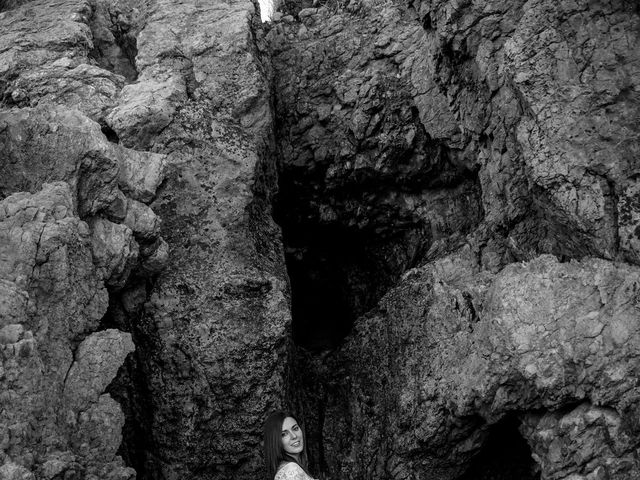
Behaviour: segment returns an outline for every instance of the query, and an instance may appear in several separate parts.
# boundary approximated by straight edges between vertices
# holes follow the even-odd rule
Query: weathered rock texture
[[[523,432],[542,468],[542,478],[595,478],[606,473],[611,478],[635,478],[640,470],[636,452],[640,443],[636,419],[639,394],[636,383],[638,372],[638,290],[640,269],[593,259],[562,264],[548,255],[528,263],[510,265],[497,274],[482,272],[467,247],[460,253],[406,273],[400,283],[385,296],[378,309],[359,321],[355,333],[340,352],[341,376],[333,383],[324,420],[325,457],[331,470],[349,478],[413,478],[432,479],[459,478],[480,448],[491,426],[514,412],[524,418]],[[568,414],[554,413],[583,402],[582,406]]]
[[[281,405],[290,319],[285,268],[279,232],[270,215],[272,190],[276,187],[268,63],[264,64],[254,35],[255,7],[250,1],[220,2],[36,0],[0,2],[0,195],[4,204],[1,282],[3,368],[0,379],[3,390],[1,478],[134,478],[136,468],[139,478],[253,478],[260,467],[259,438],[260,424],[268,411]]]
[[[318,355],[300,352],[297,358],[298,407],[306,412],[317,451],[313,462],[332,478],[510,478],[506,464],[502,472],[475,464],[493,431],[515,424],[513,435],[527,440],[532,455],[525,478],[632,478],[640,475],[637,457],[637,319],[637,188],[640,104],[639,13],[634,2],[479,1],[355,1],[329,2],[285,2],[285,13],[267,34],[274,55],[277,131],[281,160],[279,219],[283,226],[292,283],[294,326],[299,342],[308,347],[339,349]],[[332,315],[338,335],[331,338],[322,323]],[[378,307],[362,317],[393,284]]]
[[[0,479],[253,479],[261,475],[260,428],[267,411],[280,406],[296,407],[307,418],[312,471],[327,478],[443,480],[535,479],[572,480],[640,478],[639,363],[640,208],[638,178],[640,151],[640,11],[633,1],[285,0],[275,22],[261,27],[252,1],[206,2],[198,0],[0,0],[0,399]]]
[[[110,273],[97,268],[93,260],[92,236],[87,224],[75,215],[70,188],[65,182],[46,184],[37,194],[17,193],[0,202],[0,343],[2,362],[0,373],[2,405],[0,424],[2,439],[2,478],[53,478],[59,475],[87,478],[130,479],[136,472],[125,466],[115,452],[119,447],[124,416],[118,405],[104,390],[134,347],[130,335],[116,330],[95,331],[108,306],[108,295],[104,279]]]
[[[307,319],[312,337],[319,338],[312,325],[331,315],[346,317],[334,330],[348,332],[352,319],[368,310],[398,276],[424,254],[431,243],[454,234],[466,234],[476,226],[482,218],[481,193],[476,164],[425,130],[414,95],[406,51],[388,35],[395,32],[410,48],[415,48],[420,27],[408,22],[397,9],[386,8],[380,15],[362,19],[358,14],[332,15],[327,8],[302,10],[299,22],[284,21],[272,29],[269,35],[274,54],[277,113],[282,167],[279,217],[283,225],[290,253],[290,270],[293,276],[294,315],[300,298],[308,297],[320,304],[318,315]],[[346,304],[341,311],[324,311],[322,297],[329,295]],[[326,287],[313,278],[315,269],[322,278],[333,278]],[[326,267],[327,257],[343,256],[343,260]],[[299,314],[303,319],[314,309]],[[298,265],[300,256],[306,260]]]
[[[120,75],[97,67],[91,57],[92,33],[89,24],[94,11],[88,2],[55,2],[15,2],[1,5],[0,20],[0,344],[2,350],[0,432],[0,479],[26,479],[81,478],[122,480],[135,478],[136,472],[119,457],[125,414],[106,389],[135,347],[130,333],[106,327],[105,319],[110,301],[133,277],[140,281],[162,270],[167,261],[167,244],[160,236],[160,220],[148,206],[163,179],[167,161],[165,155],[127,149],[108,140],[104,117],[126,80]]]
[[[110,317],[115,324],[130,324],[138,351],[112,392],[125,403],[132,429],[125,439],[126,458],[142,478],[183,479],[254,478],[261,468],[260,447],[260,425],[269,410],[281,405],[290,318],[286,276],[279,229],[271,218],[271,198],[275,183],[274,146],[268,77],[268,64],[264,65],[253,34],[254,6],[249,2],[156,1],[148,7],[144,26],[137,37],[137,81],[125,86],[105,121],[125,146],[167,154],[168,175],[152,207],[162,220],[160,231],[170,247],[169,266],[149,290],[144,308],[130,308],[130,300],[146,293],[133,285],[112,305]],[[129,217],[147,231],[155,231],[154,226],[133,213]],[[133,393],[129,381],[138,387]]]

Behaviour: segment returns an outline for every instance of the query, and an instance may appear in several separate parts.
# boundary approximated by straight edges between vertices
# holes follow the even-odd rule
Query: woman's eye
[[[299,429],[299,427],[298,426],[294,426],[293,429],[294,431],[298,431]]]
[[[288,432],[282,432],[282,437],[284,437],[288,435]]]

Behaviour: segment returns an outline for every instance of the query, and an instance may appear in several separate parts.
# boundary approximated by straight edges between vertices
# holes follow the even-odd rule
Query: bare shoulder
[[[275,480],[312,480],[298,464],[294,462],[287,462],[280,467],[275,476]]]

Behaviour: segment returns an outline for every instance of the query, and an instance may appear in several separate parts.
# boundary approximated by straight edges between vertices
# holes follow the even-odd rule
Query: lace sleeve
[[[306,480],[311,479],[298,464],[294,462],[289,462],[282,467],[276,474],[274,480]]]

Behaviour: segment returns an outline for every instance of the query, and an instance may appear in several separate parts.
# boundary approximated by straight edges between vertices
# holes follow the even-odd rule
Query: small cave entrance
[[[457,480],[541,480],[539,467],[532,457],[530,447],[519,431],[520,422],[517,415],[513,414],[506,417],[491,427],[488,437],[481,451],[473,460],[468,470]]]
[[[109,126],[105,124],[104,124],[102,125],[101,126],[101,130],[109,142],[116,144],[119,144],[120,142],[119,138],[116,132]]]
[[[381,233],[373,229],[363,229],[338,223],[325,224],[295,223],[279,205],[276,217],[283,230],[286,264],[291,285],[293,328],[293,338],[296,345],[312,350],[331,349],[339,345],[350,332],[356,318],[372,308],[384,294],[398,279],[402,273],[413,266],[423,253],[424,246],[429,244],[425,231],[417,226]]]

